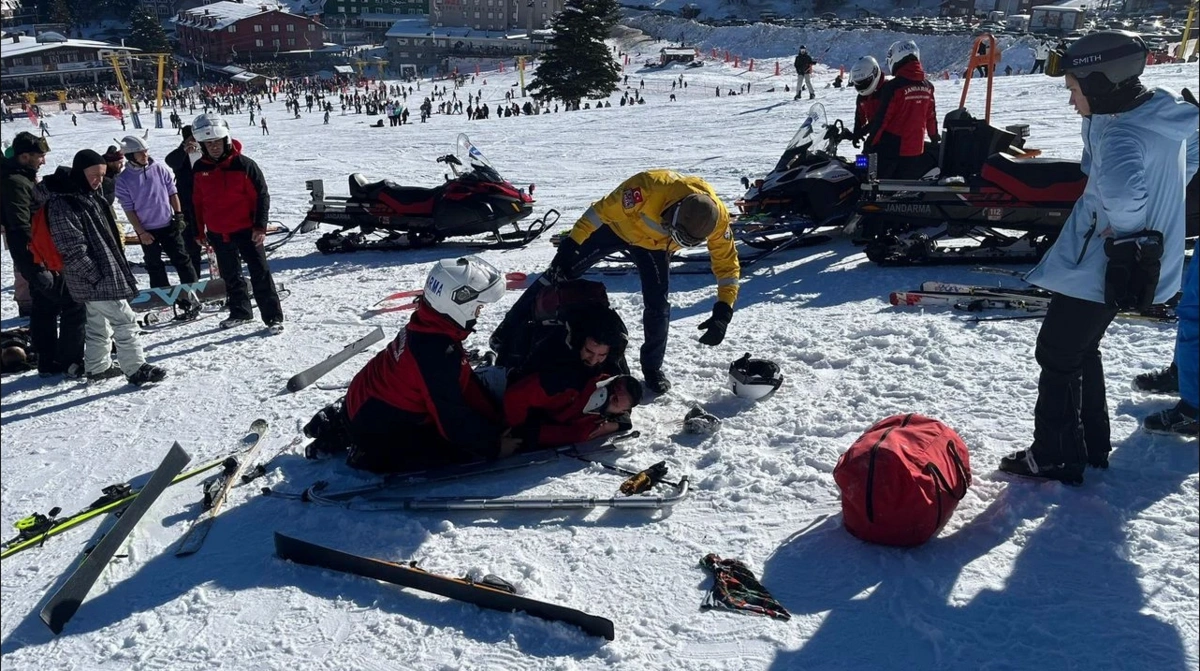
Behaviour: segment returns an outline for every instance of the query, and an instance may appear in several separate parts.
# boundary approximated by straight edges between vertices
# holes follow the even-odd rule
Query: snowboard
[[[432,573],[416,567],[414,562],[407,565],[356,555],[297,539],[275,532],[274,538],[276,553],[280,558],[296,563],[338,571],[423,591],[474,604],[480,607],[507,612],[522,611],[535,617],[575,625],[590,635],[601,636],[610,641],[615,639],[614,625],[611,620],[559,605],[524,597],[497,585],[505,585],[502,581],[477,582],[466,578],[453,578]]]
[[[107,565],[144,515],[191,459],[176,441],[137,498],[124,511],[113,526],[85,556],[72,575],[49,599],[40,613],[40,617],[53,633],[59,634],[75,613]]]
[[[169,308],[175,304],[178,299],[189,291],[194,291],[199,299],[203,302],[223,301],[226,297],[226,283],[221,277],[216,278],[199,280],[195,283],[174,285],[167,287],[154,287],[143,289],[134,297],[129,300],[129,304],[135,312],[143,312],[153,310]],[[276,290],[281,299],[287,290],[283,283],[275,282]]]
[[[339,352],[314,365],[289,379],[287,383],[287,389],[291,392],[297,392],[307,387],[343,363],[364,350],[371,345],[383,339],[385,335],[382,327],[377,327],[373,331],[345,347]]]

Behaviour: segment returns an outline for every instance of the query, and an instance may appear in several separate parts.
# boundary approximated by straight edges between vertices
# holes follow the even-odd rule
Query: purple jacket
[[[166,167],[150,159],[144,168],[128,160],[125,168],[117,177],[115,185],[115,194],[124,210],[133,212],[138,218],[143,229],[148,230],[162,229],[169,225],[173,212],[168,197],[177,193],[173,175]]]

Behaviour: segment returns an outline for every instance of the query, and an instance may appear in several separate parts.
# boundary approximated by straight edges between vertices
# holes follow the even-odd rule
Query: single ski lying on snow
[[[144,489],[133,489],[127,482],[103,488],[102,496],[86,508],[67,517],[56,518],[53,510],[49,516],[36,513],[18,521],[17,526],[21,530],[18,536],[3,542],[0,559],[5,558],[29,548],[42,545],[47,539],[112,511],[118,510],[134,501]],[[179,474],[171,481],[172,485],[195,477],[222,465],[227,457],[223,457]]]
[[[333,502],[337,505],[351,509],[369,511],[443,511],[512,510],[575,510],[602,507],[624,509],[660,509],[670,507],[687,496],[690,486],[689,479],[684,475],[673,493],[667,496],[647,496],[643,495],[611,497],[580,496],[572,497],[489,497],[465,496],[421,497],[407,496],[403,497],[375,496],[363,503],[347,502]],[[317,498],[313,498],[318,502],[325,502]]]
[[[926,292],[902,292],[890,293],[889,301],[892,305],[903,306],[937,307],[948,306],[971,312],[994,309],[1045,310],[1049,303],[1049,299],[1036,296],[977,293],[973,294]]]
[[[610,641],[615,639],[614,623],[610,620],[570,608],[517,595],[502,580],[494,582],[505,587],[494,586],[487,578],[482,582],[437,575],[411,565],[406,565],[355,555],[286,536],[276,531],[274,538],[277,556],[295,563],[328,569],[386,582],[439,595],[490,609],[508,612],[521,611],[536,617],[575,625],[590,635],[601,636]]]
[[[591,456],[613,450],[621,442],[639,437],[641,433],[637,430],[580,444],[523,453],[495,461],[481,461],[407,473],[393,474],[370,484],[342,490],[328,491],[328,482],[318,481],[301,493],[289,493],[272,490],[264,490],[264,494],[327,504],[336,504],[376,493],[419,485],[442,483],[472,477],[500,473],[552,462],[571,457],[589,460]]]
[[[371,345],[383,339],[385,335],[382,327],[377,327],[373,331],[343,348],[340,352],[334,354],[289,379],[287,383],[287,389],[292,392],[302,390]]]
[[[175,556],[181,557],[193,554],[201,548],[216,517],[223,508],[229,492],[240,480],[243,472],[256,455],[262,444],[262,439],[268,428],[268,422],[264,419],[257,419],[251,425],[250,432],[243,440],[244,453],[231,470],[223,475],[223,482],[211,499],[205,498],[209,505],[193,523],[184,536],[175,552]]]
[[[178,443],[174,443],[164,459],[137,497],[124,511],[113,526],[87,554],[71,576],[50,598],[41,611],[40,616],[44,623],[56,634],[61,633],[65,625],[73,616],[107,564],[113,557],[139,521],[191,459]]]
[[[417,299],[423,295],[423,289],[416,289],[394,293],[380,300],[365,311],[364,316],[368,317],[391,312],[415,309],[419,303]],[[507,290],[517,290],[526,287],[527,274],[519,272],[510,272],[505,275]]]

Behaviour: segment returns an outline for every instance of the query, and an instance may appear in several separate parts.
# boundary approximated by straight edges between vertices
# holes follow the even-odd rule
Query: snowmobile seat
[[[361,173],[353,173],[349,178],[351,197],[361,199],[382,199],[399,212],[403,213],[426,212],[432,210],[433,203],[440,193],[441,187],[429,188],[400,185],[389,179],[369,183]]]
[[[986,160],[980,175],[982,179],[999,187],[1021,201],[1029,203],[1049,203],[1072,204],[1082,195],[1086,180],[1078,162],[1047,158],[1014,158],[1005,154],[995,154]]]
[[[960,108],[947,113],[943,125],[944,129],[938,162],[942,177],[959,176],[967,178],[978,176],[988,157],[999,152],[1021,151],[1023,140],[1013,133],[989,125],[982,120],[976,119],[966,110]]]

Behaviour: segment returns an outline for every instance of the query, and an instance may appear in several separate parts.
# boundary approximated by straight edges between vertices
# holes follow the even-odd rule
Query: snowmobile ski
[[[181,557],[193,554],[201,548],[217,516],[223,508],[232,487],[239,482],[246,467],[255,457],[262,444],[262,440],[269,426],[265,419],[257,419],[252,423],[249,434],[244,438],[242,447],[243,453],[240,458],[230,457],[233,466],[227,469],[220,481],[220,485],[213,494],[206,493],[204,510],[188,529],[175,552],[175,556]]]
[[[615,638],[613,621],[574,609],[533,599],[515,594],[506,580],[500,586],[493,580],[474,581],[468,578],[455,578],[434,574],[417,567],[414,561],[406,565],[352,554],[293,538],[276,532],[275,539],[276,554],[282,559],[301,564],[352,574],[434,594],[486,608],[506,612],[522,611],[538,618],[575,625],[588,634],[611,640]]]
[[[297,392],[309,386],[328,373],[371,345],[383,339],[385,335],[382,327],[376,327],[373,331],[346,346],[340,351],[290,378],[287,383],[287,389],[291,392]]]
[[[98,578],[137,524],[157,499],[171,484],[191,458],[176,441],[137,498],[117,518],[116,523],[86,555],[67,581],[51,595],[40,613],[40,617],[53,633],[59,634],[76,612]]]

